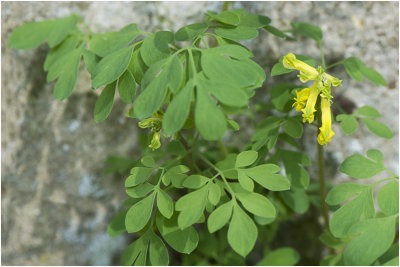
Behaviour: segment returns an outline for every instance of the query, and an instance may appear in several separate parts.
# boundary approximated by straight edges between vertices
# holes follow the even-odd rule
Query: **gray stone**
[[[221,9],[222,2],[3,2],[1,10],[2,58],[1,104],[2,124],[2,221],[1,229],[2,257],[3,265],[101,265],[118,264],[118,257],[127,244],[126,237],[110,238],[105,234],[108,223],[126,197],[123,188],[123,178],[116,175],[103,175],[104,161],[110,155],[121,155],[136,158],[138,154],[136,121],[123,117],[128,108],[118,99],[110,116],[106,121],[98,124],[93,121],[93,110],[99,92],[91,90],[89,73],[81,66],[77,87],[71,97],[61,102],[54,99],[52,91],[55,83],[46,83],[46,76],[42,66],[48,49],[45,44],[34,50],[16,51],[6,46],[11,32],[19,25],[28,22],[62,17],[74,12],[80,14],[96,33],[117,30],[130,23],[138,23],[144,31],[168,30],[175,31],[184,25],[202,20],[207,9],[217,11]],[[269,16],[272,20],[272,25],[287,30],[291,21],[309,22],[320,26],[324,32],[324,49],[328,64],[350,56],[360,57],[367,65],[379,71],[388,82],[389,87],[378,87],[368,82],[358,83],[350,79],[341,68],[335,68],[334,73],[344,81],[343,86],[335,91],[335,96],[342,96],[354,102],[355,106],[372,105],[384,115],[379,119],[393,130],[395,137],[391,140],[380,139],[370,134],[364,126],[350,137],[346,136],[335,126],[336,135],[327,148],[333,183],[344,181],[349,178],[336,173],[337,164],[352,153],[365,153],[367,148],[380,148],[385,154],[385,164],[394,171],[398,172],[398,8],[397,2],[234,2],[234,8],[243,7],[250,11]],[[260,99],[266,100],[269,96],[261,93],[274,83],[288,81],[287,76],[269,77],[270,69],[280,56],[293,52],[319,58],[319,52],[313,41],[305,39],[296,42],[279,39],[262,31],[258,38],[246,43],[256,56],[256,60],[266,69],[268,79],[263,88],[259,89]],[[304,141],[310,155],[315,155],[315,129],[306,129]],[[230,135],[224,140],[237,143],[238,135]],[[252,132],[242,125],[242,133],[247,134]]]

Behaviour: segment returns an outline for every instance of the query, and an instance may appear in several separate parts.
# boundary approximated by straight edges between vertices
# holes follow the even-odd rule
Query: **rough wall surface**
[[[125,237],[109,238],[105,232],[108,222],[125,198],[122,177],[103,175],[104,161],[111,154],[135,157],[137,131],[136,122],[123,117],[126,110],[122,102],[118,100],[110,116],[104,123],[96,124],[93,119],[93,111],[97,92],[90,89],[90,79],[83,67],[80,72],[77,88],[71,97],[61,102],[54,99],[52,93],[53,83],[47,84],[42,66],[48,48],[44,45],[35,50],[17,51],[6,47],[10,34],[17,26],[26,22],[62,17],[74,12],[80,14],[95,32],[116,30],[132,22],[138,23],[144,31],[153,31],[163,29],[175,31],[184,25],[202,20],[204,11],[208,9],[218,11],[222,7],[220,2],[1,2],[2,64],[1,98],[2,144],[2,216],[1,221],[2,265],[103,265],[118,264],[116,260],[126,245]],[[335,94],[353,101],[355,106],[372,105],[383,114],[381,121],[390,126],[395,135],[393,140],[380,139],[370,134],[364,126],[350,137],[346,137],[337,126],[334,130],[336,134],[335,139],[328,147],[328,158],[334,167],[346,157],[356,152],[363,153],[369,148],[379,148],[384,152],[386,165],[398,173],[398,110],[399,106],[398,55],[398,2],[234,2],[233,7],[243,7],[250,11],[269,16],[272,20],[272,25],[287,30],[291,21],[302,21],[319,25],[324,31],[324,48],[328,64],[349,56],[356,56],[381,73],[388,82],[388,87],[377,87],[367,81],[360,83],[353,81],[339,68],[335,69],[337,76],[344,80],[343,85]],[[299,42],[284,41],[262,31],[257,39],[246,43],[257,57],[257,61],[265,68],[268,77],[271,66],[281,56],[291,51],[318,58],[320,53],[312,41],[303,39]],[[313,145],[315,136],[312,131],[305,131],[313,138],[305,137],[305,143],[311,145],[310,154],[314,154]],[[262,90],[283,79],[278,77],[266,81]],[[346,176],[336,175],[336,181],[343,181]]]

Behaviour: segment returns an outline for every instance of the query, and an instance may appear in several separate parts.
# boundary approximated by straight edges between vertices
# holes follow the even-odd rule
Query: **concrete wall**
[[[124,118],[126,106],[118,99],[109,118],[98,125],[93,121],[93,111],[97,92],[90,89],[90,78],[82,66],[76,90],[70,98],[61,102],[54,99],[52,93],[54,83],[46,83],[42,66],[48,48],[44,45],[35,50],[17,51],[6,47],[10,34],[17,26],[27,22],[62,17],[74,12],[80,14],[95,32],[116,30],[131,22],[138,23],[143,30],[150,31],[165,29],[175,31],[184,25],[202,20],[205,10],[220,11],[222,2],[1,2],[2,66],[1,114],[2,130],[2,190],[1,219],[2,265],[103,265],[118,264],[118,258],[126,244],[126,237],[109,238],[105,232],[108,222],[125,198],[123,178],[116,175],[103,175],[104,161],[110,154],[134,157],[138,155],[136,121]],[[398,32],[398,2],[234,2],[233,7],[243,7],[252,12],[269,16],[272,20],[272,25],[287,30],[291,21],[302,21],[319,25],[324,31],[323,43],[328,64],[349,56],[357,56],[381,73],[388,82],[388,87],[378,87],[366,81],[361,84],[351,80],[340,68],[335,69],[337,76],[344,80],[343,86],[334,93],[337,97],[341,96],[357,106],[372,105],[383,113],[381,121],[387,124],[395,133],[394,139],[386,140],[375,137],[363,127],[350,137],[346,137],[336,126],[334,140],[328,147],[328,162],[334,170],[338,163],[346,157],[356,152],[365,153],[367,148],[379,148],[384,152],[387,166],[398,173],[398,109],[399,105],[398,54],[399,45]],[[265,68],[268,78],[271,66],[281,56],[289,52],[294,52],[318,58],[319,52],[313,41],[302,39],[298,42],[285,41],[263,32],[258,38],[246,43],[257,57],[257,61]],[[310,145],[309,154],[314,154],[314,134],[310,128],[304,142]],[[287,78],[269,78],[262,90]],[[335,174],[334,182],[344,181],[345,176]]]

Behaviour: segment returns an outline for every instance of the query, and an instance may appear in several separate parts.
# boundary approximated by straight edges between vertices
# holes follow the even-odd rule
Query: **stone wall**
[[[138,155],[136,122],[123,116],[126,111],[125,105],[118,99],[109,118],[98,125],[93,119],[93,111],[98,92],[90,89],[90,78],[82,65],[77,86],[72,97],[60,102],[54,99],[52,93],[54,83],[46,83],[46,75],[42,67],[48,49],[45,44],[34,50],[18,51],[6,47],[11,32],[19,25],[27,22],[66,16],[73,12],[80,14],[95,32],[117,30],[130,23],[138,23],[143,30],[152,31],[164,29],[175,31],[184,25],[202,20],[205,10],[220,11],[222,2],[1,2],[2,66],[1,114],[2,130],[2,189],[1,219],[2,265],[105,265],[118,264],[118,257],[126,245],[126,237],[109,238],[106,233],[107,224],[125,197],[122,177],[115,175],[103,175],[105,159],[110,155],[120,155],[134,157]],[[319,25],[324,31],[324,48],[328,64],[349,56],[357,56],[381,73],[388,82],[388,87],[377,87],[367,81],[360,84],[352,80],[339,68],[335,69],[337,76],[344,80],[343,86],[334,93],[356,106],[373,105],[383,114],[381,121],[389,125],[395,134],[394,140],[379,139],[362,127],[353,135],[347,138],[337,126],[335,140],[328,147],[328,160],[334,167],[346,157],[356,152],[365,153],[367,148],[379,148],[384,152],[386,165],[398,173],[398,110],[399,106],[398,75],[399,30],[398,3],[394,2],[234,2],[233,6],[268,16],[272,19],[272,25],[287,30],[291,21],[302,21]],[[318,58],[319,52],[313,41],[302,39],[298,42],[281,40],[262,31],[257,39],[246,43],[257,57],[257,61],[265,68],[268,77],[271,67],[279,57],[289,52],[294,52]],[[268,79],[261,91],[284,78],[277,77]],[[306,137],[305,142],[311,145],[310,154],[314,154],[313,139]],[[343,181],[346,177],[336,173],[333,182]],[[314,132],[305,132],[315,138]]]

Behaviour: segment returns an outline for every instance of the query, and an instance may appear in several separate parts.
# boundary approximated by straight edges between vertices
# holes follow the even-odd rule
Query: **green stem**
[[[222,8],[222,12],[227,11],[229,8],[229,6],[231,2],[229,1],[224,1],[223,4]]]
[[[231,195],[232,196],[232,200],[236,203],[236,198],[234,193],[232,189],[226,179],[222,171],[218,168],[211,162],[209,160],[199,153],[196,153],[198,157],[202,160],[217,172],[221,177],[227,188],[227,189]]]
[[[318,46],[320,51],[321,59],[322,67],[325,71],[326,68],[324,54],[321,42],[318,42]]]
[[[325,199],[326,195],[325,184],[324,155],[323,146],[322,146],[318,144],[318,160],[319,174],[320,194],[321,201],[322,213],[324,220],[324,224],[326,229],[329,230],[329,220],[327,204],[326,205]]]
[[[348,114],[347,113],[340,105],[333,101],[332,102],[333,106],[335,106],[338,110],[344,114]]]
[[[224,157],[222,158],[226,158],[226,157],[228,153],[227,154],[227,150],[221,139],[219,140],[218,141],[218,142],[222,156]]]
[[[342,61],[339,61],[330,65],[327,67],[325,68],[328,69],[329,69],[333,67],[343,63],[345,60],[340,60]]]

